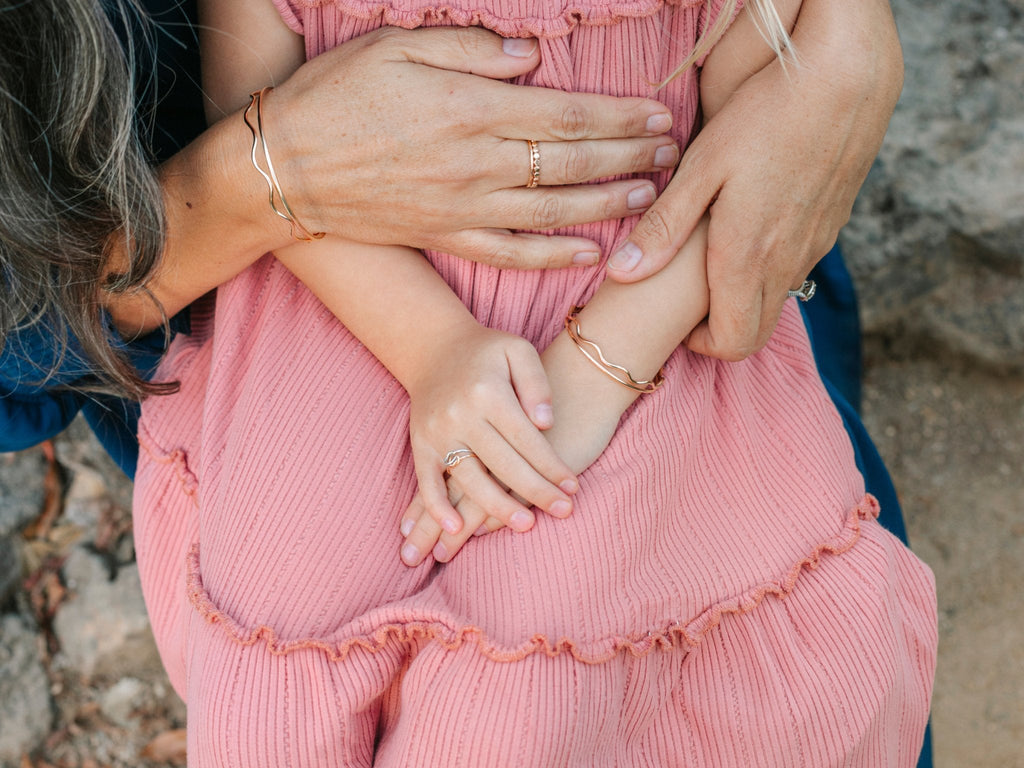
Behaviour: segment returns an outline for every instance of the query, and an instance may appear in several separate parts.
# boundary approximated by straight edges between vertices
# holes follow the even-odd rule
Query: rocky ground
[[[1024,182],[1024,0],[894,0],[907,60],[907,83],[885,144],[843,239],[862,299],[866,338],[865,420],[893,474],[903,502],[915,551],[934,568],[939,589],[940,657],[932,715],[938,768],[1024,768],[1024,518]],[[171,766],[184,764],[184,710],[160,669],[142,604],[131,538],[130,487],[79,423],[52,445],[0,457],[0,768]]]

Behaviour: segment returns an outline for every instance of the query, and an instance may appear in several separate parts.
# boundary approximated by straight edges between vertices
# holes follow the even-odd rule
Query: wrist
[[[641,394],[637,391],[627,388],[597,368],[582,353],[564,329],[541,355],[541,360],[551,385],[553,394],[552,406],[556,425],[569,420],[579,410],[592,411],[595,406],[603,413],[613,413],[616,420]]]
[[[440,367],[439,362],[451,358],[453,350],[466,350],[480,343],[484,336],[495,332],[480,324],[466,309],[464,312],[450,312],[441,317],[435,316],[432,322],[419,326],[414,338],[408,338],[408,344],[392,346],[387,358],[376,355],[413,399],[419,392],[432,387]],[[443,376],[458,376],[458,371],[444,370]]]
[[[186,232],[193,221],[212,214],[217,216],[219,237],[232,242],[231,250],[252,254],[249,263],[266,253],[291,244],[287,224],[276,217],[270,207],[265,183],[253,166],[251,160],[252,139],[239,111],[211,126],[195,141],[164,164],[159,170],[171,232],[178,230],[176,223],[181,220],[182,232]]]

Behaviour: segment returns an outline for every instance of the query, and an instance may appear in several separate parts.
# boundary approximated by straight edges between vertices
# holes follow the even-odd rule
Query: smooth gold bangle
[[[664,381],[664,376],[660,369],[651,380],[636,380],[625,367],[612,363],[605,358],[599,346],[594,342],[584,337],[577,317],[583,306],[574,306],[567,315],[564,322],[564,326],[570,338],[586,358],[596,367],[612,379],[632,390],[642,393],[650,393],[656,390]]]
[[[297,219],[287,202],[275,172],[263,128],[263,99],[266,93],[273,89],[271,85],[250,94],[250,102],[243,114],[243,119],[253,138],[251,153],[252,164],[268,184],[270,206],[275,214],[289,223],[292,237],[300,241],[309,242],[321,239],[325,236],[324,232],[311,233]],[[257,150],[260,146],[269,173],[260,166],[257,157]],[[252,122],[251,113],[255,106],[256,124]],[[276,204],[279,199],[281,208]]]

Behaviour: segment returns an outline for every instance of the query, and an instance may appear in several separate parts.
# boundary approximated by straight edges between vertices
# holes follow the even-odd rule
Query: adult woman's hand
[[[693,351],[729,360],[740,360],[763,346],[776,326],[788,289],[798,287],[814,264],[830,249],[879,148],[902,85],[902,57],[888,3],[881,0],[848,3],[841,0],[804,0],[792,38],[801,63],[784,68],[775,60],[747,81],[713,116],[685,153],[671,184],[640,221],[626,245],[610,258],[609,276],[624,283],[639,280],[660,269],[686,239],[706,209],[710,211],[708,274],[711,295],[709,318],[688,337],[687,344]]]
[[[574,187],[563,187],[606,176],[670,167],[679,159],[674,142],[662,133],[672,124],[668,110],[656,101],[562,92],[499,82],[533,69],[541,61],[536,40],[504,40],[482,28],[404,30],[392,28],[379,30],[337,48],[307,63],[268,98],[268,128],[274,135],[275,162],[283,165],[290,203],[307,225],[367,243],[396,243],[440,250],[501,267],[546,267],[596,263],[600,251],[591,240],[569,237],[548,237],[508,232],[513,229],[548,229],[645,211],[654,198],[653,185],[641,179]],[[539,141],[541,158],[540,188],[526,189],[531,167],[527,138]]]
[[[520,87],[499,81],[531,71],[539,62],[539,48],[533,40],[507,40],[480,28],[379,29],[303,64],[302,39],[284,25],[272,4],[262,0],[221,0],[205,4],[201,35],[223,35],[235,44],[214,46],[237,81],[252,90],[278,82],[265,101],[265,131],[276,169],[292,209],[310,231],[328,231],[360,242],[431,248],[501,267],[538,268],[597,263],[600,250],[591,239],[514,233],[509,230],[554,228],[643,212],[655,198],[654,184],[642,179],[573,186],[593,179],[675,166],[680,151],[668,135],[671,115],[658,101]],[[168,232],[162,269],[146,287],[170,316],[244,269],[262,254],[292,243],[288,226],[269,210],[266,186],[249,161],[252,140],[241,118],[241,105],[207,88],[210,115],[227,115],[160,168]],[[164,315],[145,294],[112,299],[107,306],[124,335],[140,334],[158,326]],[[268,13],[280,39],[261,45],[219,30],[258,28]],[[531,168],[527,138],[541,143],[540,187],[526,190]]]

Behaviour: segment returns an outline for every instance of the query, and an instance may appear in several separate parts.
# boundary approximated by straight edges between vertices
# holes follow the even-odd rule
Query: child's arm
[[[274,253],[378,358],[406,388],[412,400],[410,435],[421,493],[431,514],[452,533],[462,528],[462,520],[450,505],[442,473],[442,458],[448,450],[466,447],[479,457],[458,472],[475,498],[513,528],[525,530],[533,523],[532,511],[506,494],[496,478],[538,507],[563,516],[571,507],[569,496],[576,488],[575,478],[537,430],[550,424],[549,389],[535,349],[523,339],[482,327],[419,253],[407,248],[361,245],[330,236],[319,242],[292,245]],[[288,76],[303,60],[302,40],[286,27],[269,0],[215,0],[201,6],[204,88],[210,101],[208,115],[211,119],[244,106],[251,91]],[[273,96],[268,95],[266,130],[273,129]],[[493,478],[479,465],[498,468]]]
[[[538,430],[550,426],[550,389],[535,348],[522,338],[481,326],[420,253],[408,248],[363,245],[328,237],[319,243],[294,245],[275,254],[389,370],[410,394],[410,438],[420,494],[433,518],[453,534],[462,528],[462,519],[451,506],[443,476],[442,458],[448,450],[466,447],[480,459],[460,465],[458,474],[475,500],[516,530],[527,530],[534,524],[530,504],[561,517],[572,511],[569,495],[577,489],[576,479]],[[528,501],[526,506],[508,495],[496,479]]]
[[[707,216],[668,266],[639,283],[621,284],[606,280],[578,317],[583,336],[598,343],[606,360],[627,368],[636,380],[650,379],[675,349],[707,314],[709,297],[706,272]],[[581,472],[600,455],[613,435],[622,413],[641,394],[620,384],[591,364],[564,330],[541,355],[551,383],[556,423],[545,435],[573,471]],[[761,38],[748,13],[743,12],[713,49],[701,73],[701,95],[705,121],[709,120],[735,89],[772,60],[773,54]],[[474,531],[484,524],[487,516],[472,499],[461,500],[459,487],[449,488],[467,527],[456,536],[446,535],[415,505],[402,518],[402,532],[408,531],[406,545],[424,555],[432,550],[437,559],[448,560]],[[785,27],[792,28],[799,7],[795,0],[779,0],[776,4]],[[488,531],[499,527],[493,519],[485,524]]]

